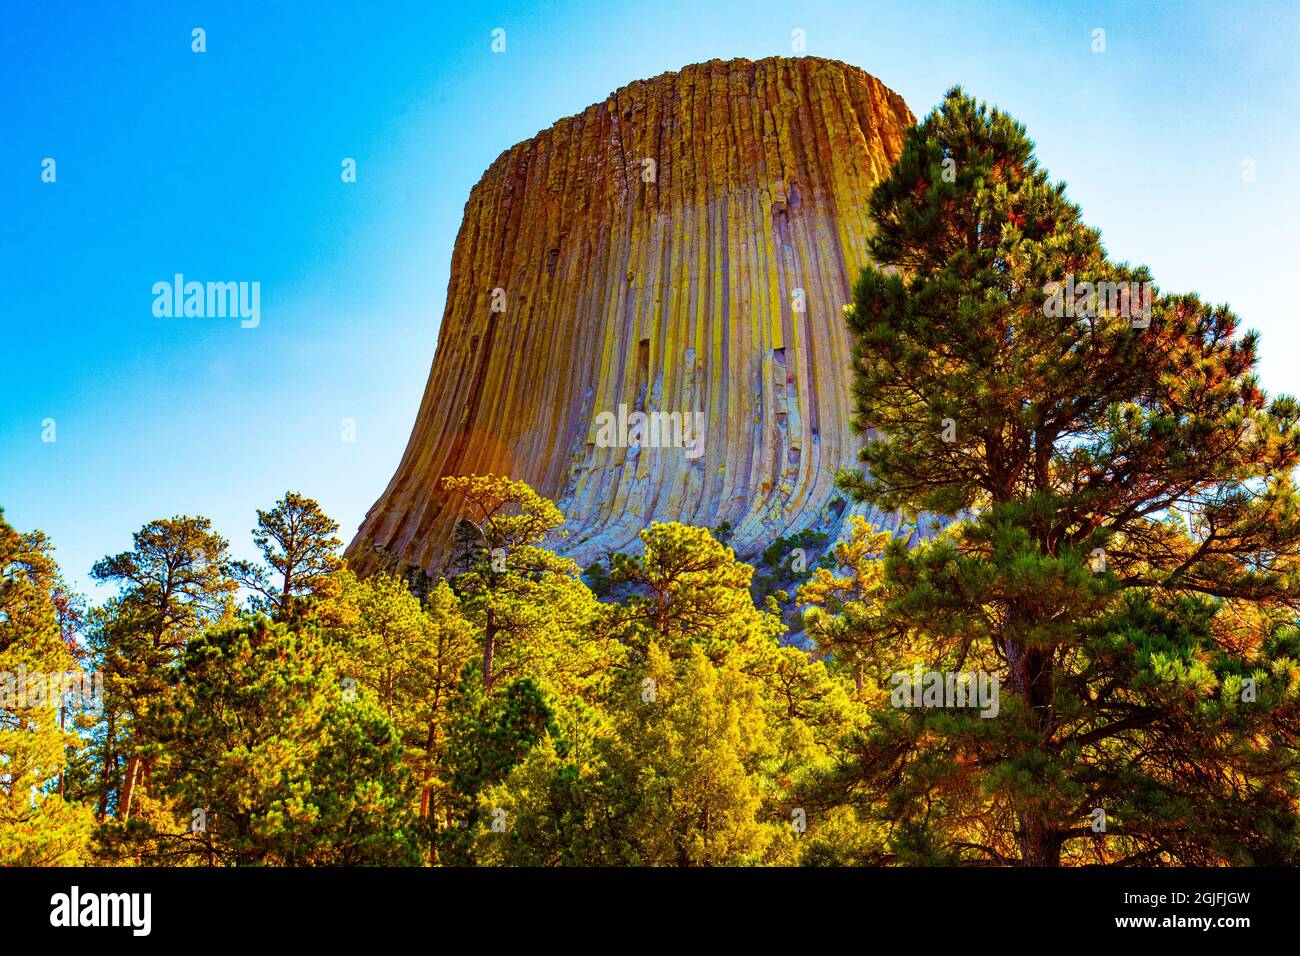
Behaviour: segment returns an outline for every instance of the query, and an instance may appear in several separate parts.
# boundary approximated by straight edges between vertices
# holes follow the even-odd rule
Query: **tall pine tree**
[[[896,666],[991,671],[1001,678],[1001,706],[995,719],[954,707],[891,709],[853,746],[849,768],[833,782],[879,803],[898,860],[937,862],[1294,862],[1297,858],[1297,719],[1300,504],[1291,476],[1300,454],[1297,402],[1288,397],[1267,398],[1255,380],[1257,340],[1227,307],[1156,290],[1146,269],[1115,262],[1036,159],[1023,125],[955,89],[908,137],[897,165],[870,197],[873,264],[861,272],[846,317],[854,337],[854,424],[868,436],[860,457],[868,472],[843,476],[844,488],[877,508],[960,516],[949,531],[914,549],[891,543],[879,596],[887,615],[913,633]]]

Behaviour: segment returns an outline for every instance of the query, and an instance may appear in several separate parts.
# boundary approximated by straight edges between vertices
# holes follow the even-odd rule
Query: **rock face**
[[[912,115],[900,97],[857,67],[812,57],[707,62],[630,85],[501,154],[471,192],[456,242],[438,345],[414,430],[399,467],[347,551],[360,572],[414,564],[435,572],[447,557],[460,502],[438,487],[443,475],[497,473],[524,480],[558,503],[569,519],[561,549],[583,562],[611,550],[635,550],[638,532],[656,519],[714,527],[729,521],[738,553],[747,558],[781,534],[807,527],[838,533],[849,510],[833,487],[836,469],[853,464],[860,441],[849,430],[850,339],[841,316],[853,278],[866,259],[866,198],[897,157]]]

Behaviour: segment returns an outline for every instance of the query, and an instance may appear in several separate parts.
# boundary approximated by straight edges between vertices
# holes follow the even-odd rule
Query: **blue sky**
[[[7,312],[0,354],[0,504],[15,527],[45,529],[71,582],[100,598],[86,574],[97,557],[129,547],[131,533],[154,516],[207,514],[242,556],[251,556],[254,515],[291,487],[317,498],[349,537],[394,470],[409,434],[434,350],[455,234],[469,189],[499,152],[630,82],[705,59],[791,54],[791,30],[805,30],[808,53],[844,60],[872,72],[924,115],[954,83],[1018,116],[1115,257],[1149,264],[1159,285],[1230,303],[1262,336],[1262,378],[1269,391],[1300,392],[1300,332],[1289,308],[1300,218],[1293,166],[1300,144],[1300,3],[911,3],[671,2],[448,4],[424,3],[56,3],[9,5],[0,32],[0,278]],[[237,319],[157,319],[151,286],[178,273],[193,279],[260,282],[261,325],[242,330]],[[343,158],[357,160],[357,182],[341,182]],[[206,30],[206,53],[191,52],[193,28]],[[506,52],[491,52],[493,29],[506,30]],[[41,182],[44,158],[56,160],[56,182]],[[56,442],[42,442],[43,420],[54,419]],[[1092,52],[1096,28],[1106,30],[1106,52]],[[355,421],[356,441],[342,441],[343,419]],[[1243,161],[1253,160],[1256,181],[1243,182]]]

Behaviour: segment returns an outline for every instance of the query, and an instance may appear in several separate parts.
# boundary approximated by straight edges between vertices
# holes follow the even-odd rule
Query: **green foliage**
[[[232,571],[242,584],[253,592],[252,604],[255,609],[278,619],[286,619],[301,615],[310,599],[322,597],[332,581],[331,574],[341,566],[341,560],[336,553],[341,544],[336,535],[338,524],[323,513],[318,503],[290,490],[270,511],[259,510],[257,527],[253,531],[254,542],[263,555],[265,566],[254,565],[248,562],[234,562]]]
[[[778,537],[762,552],[760,558],[760,567],[767,567],[769,571],[756,573],[751,586],[751,592],[757,604],[766,602],[769,597],[775,597],[779,605],[786,606],[789,601],[789,593],[808,577],[819,564],[826,561],[828,555],[822,554],[820,559],[814,560],[814,553],[824,551],[829,535],[809,529],[803,529],[794,535]]]
[[[101,819],[110,811],[125,823],[135,810],[142,783],[148,789],[155,765],[145,754],[150,742],[139,732],[153,707],[168,697],[170,673],[183,653],[187,642],[212,625],[232,623],[237,582],[231,577],[227,540],[212,530],[208,518],[183,516],[149,522],[133,536],[133,549],[101,560],[92,568],[92,578],[119,585],[120,594],[91,616],[89,638],[93,658],[103,675],[105,694],[103,715],[92,736],[96,762],[97,813]]]
[[[412,809],[412,781],[402,761],[397,729],[371,694],[348,683],[337,673],[334,650],[314,635],[264,620],[206,633],[190,642],[174,675],[175,693],[167,710],[153,715],[148,729],[153,748],[168,761],[162,789],[181,806],[203,811],[207,829],[181,834],[154,833],[169,848],[177,846],[217,864],[338,865],[397,864],[418,862],[420,825]]]
[[[68,709],[58,697],[50,701],[48,679],[43,683],[44,697],[28,694],[28,679],[71,672],[76,662],[59,625],[68,601],[47,541],[39,532],[20,534],[7,523],[0,509],[0,866],[74,865],[87,861],[93,817],[86,806],[64,800],[60,785],[71,749],[77,747],[77,738],[70,730]]]
[[[758,685],[732,664],[719,668],[695,645],[676,661],[651,644],[643,673],[654,693],[625,693],[610,702],[612,720],[593,739],[571,748],[563,738],[535,751],[509,778],[487,795],[483,804],[496,803],[507,826],[499,833],[485,834],[485,851],[496,861],[519,864],[731,865],[760,862],[778,825],[760,820],[762,777],[745,764],[756,742],[761,747],[766,723],[757,699]]]
[[[453,580],[465,614],[481,634],[481,672],[487,693],[499,679],[509,680],[531,673],[558,687],[574,689],[591,673],[602,653],[599,641],[590,641],[590,626],[600,612],[595,596],[581,580],[577,564],[539,546],[549,535],[556,534],[564,519],[553,503],[537,495],[527,484],[490,475],[443,479],[446,490],[464,495],[466,505],[477,518],[473,523],[485,547],[470,569]]]
[[[480,808],[478,797],[486,788],[501,781],[547,734],[555,731],[554,712],[545,694],[531,678],[517,678],[495,695],[487,695],[475,665],[470,664],[462,678],[462,692],[453,703],[448,735],[447,761],[453,794],[451,827],[444,831],[441,850],[446,861],[453,864],[473,863],[475,858],[475,840],[482,837],[481,828],[501,827],[506,820],[500,808]]]
[[[895,537],[887,532],[878,532],[861,516],[853,516],[849,541],[837,543],[831,563],[847,573],[838,576],[829,568],[819,567],[797,593],[797,602],[805,606],[803,622],[807,634],[815,641],[818,655],[829,659],[837,671],[852,675],[857,694],[863,694],[866,677],[879,684],[886,678],[888,662],[895,661],[906,640],[906,633],[893,625],[881,606],[883,575],[882,555]]]
[[[596,597],[603,599],[609,597],[613,589],[613,581],[609,571],[604,564],[599,561],[591,562],[582,572],[582,581],[588,586]]]
[[[883,574],[868,583],[818,578],[805,595],[836,618],[814,617],[823,638],[845,658],[878,648],[883,669],[979,670],[1001,677],[1002,701],[996,720],[954,708],[878,709],[871,727],[848,745],[853,760],[825,775],[821,792],[890,827],[888,847],[899,862],[1182,862],[1296,862],[1298,780],[1291,766],[1299,710],[1290,635],[1300,603],[1300,504],[1290,475],[1300,459],[1300,416],[1293,398],[1266,399],[1255,379],[1257,340],[1228,308],[1154,290],[1146,269],[1115,263],[1036,160],[1023,126],[956,90],[907,137],[899,163],[871,195],[873,265],[862,271],[846,316],[854,337],[854,422],[866,437],[860,459],[870,472],[843,475],[842,487],[879,509],[961,516],[946,532],[909,550],[901,539],[884,545]],[[1152,298],[1099,302],[1096,294],[1062,303],[1063,287],[1137,282]],[[1241,677],[1257,678],[1258,697],[1240,701]],[[1108,816],[1104,834],[1090,826],[1096,809]]]
[[[793,860],[798,853],[792,819],[795,782],[810,768],[834,759],[838,739],[862,720],[842,685],[798,649],[777,644],[783,625],[774,614],[756,609],[748,593],[751,571],[704,529],[661,523],[643,532],[644,554],[618,559],[619,573],[642,592],[628,599],[613,615],[620,638],[631,652],[619,677],[582,703],[569,702],[557,712],[556,729],[480,799],[480,806],[501,809],[508,824],[501,832],[485,832],[480,843],[480,861],[525,865],[734,865]]]
[[[779,618],[756,609],[748,592],[754,569],[737,560],[733,551],[714,539],[706,529],[671,523],[654,523],[640,534],[644,549],[640,557],[616,556],[618,576],[643,592],[629,597],[621,638],[635,650],[642,650],[652,639],[676,653],[687,644],[699,643],[719,649],[731,645],[771,639],[785,629]]]
[[[762,552],[761,559],[763,564],[775,570],[793,574],[791,567],[795,550],[813,551],[822,549],[828,541],[828,535],[823,532],[817,532],[810,529],[803,529],[793,535],[779,537]]]

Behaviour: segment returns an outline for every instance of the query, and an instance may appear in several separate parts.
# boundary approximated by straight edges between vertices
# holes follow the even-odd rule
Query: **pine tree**
[[[1300,409],[1291,397],[1266,398],[1255,378],[1257,340],[1227,307],[1156,290],[1146,269],[1113,262],[1059,185],[1049,181],[1021,124],[955,90],[907,138],[898,164],[871,195],[872,258],[856,283],[847,318],[853,335],[855,426],[870,434],[860,456],[869,473],[845,476],[844,487],[876,508],[961,516],[949,531],[910,551],[896,542],[885,557],[884,612],[911,633],[897,666],[989,671],[1003,679],[997,718],[948,706],[879,713],[876,728],[853,746],[853,767],[834,782],[881,804],[897,859],[916,861],[1288,862],[1297,860],[1297,640],[1293,624],[1300,601],[1300,504],[1290,476],[1300,456]]]
[[[91,570],[92,578],[117,584],[122,592],[95,616],[91,633],[95,656],[103,671],[106,692],[104,726],[98,736],[101,761],[99,812],[102,819],[111,806],[120,822],[130,820],[139,784],[149,787],[155,761],[142,755],[149,742],[136,738],[139,725],[155,701],[168,693],[169,668],[178,660],[187,642],[216,620],[233,621],[236,583],[231,577],[227,541],[213,530],[208,518],[182,516],[151,521],[133,535],[133,549],[101,559]],[[118,762],[124,756],[125,768],[119,775]]]
[[[303,616],[307,604],[326,595],[333,580],[331,574],[343,564],[336,552],[342,543],[337,536],[338,523],[324,514],[317,502],[296,492],[290,491],[268,511],[257,510],[257,527],[253,530],[254,542],[263,555],[265,567],[242,561],[232,563],[232,571],[244,586],[253,591],[253,607],[275,618],[285,620]]]
[[[482,650],[480,671],[485,692],[490,694],[500,679],[508,682],[526,675],[555,690],[577,693],[580,685],[598,672],[609,643],[593,635],[590,625],[602,611],[590,589],[583,583],[577,564],[541,546],[550,537],[562,538],[563,513],[524,482],[493,475],[443,478],[445,490],[463,495],[467,514],[461,526],[474,528],[483,546],[470,570],[453,580],[464,613],[479,631]]]
[[[0,509],[0,866],[75,865],[87,860],[93,817],[86,807],[65,800],[58,787],[71,750],[77,747],[77,738],[63,721],[63,675],[72,672],[75,660],[60,628],[60,605],[66,597],[47,539],[39,532],[20,534],[7,523]]]
[[[413,769],[418,770],[422,783],[420,814],[438,826],[446,826],[450,785],[446,768],[447,729],[451,702],[458,691],[463,667],[476,656],[477,633],[461,612],[459,601],[445,580],[432,586],[422,604],[401,580],[380,573],[360,581],[346,569],[336,573],[338,594],[322,608],[326,631],[340,650],[339,671],[370,691],[397,728]]]
[[[805,606],[804,625],[808,636],[814,640],[818,654],[829,658],[836,670],[852,675],[857,694],[863,694],[866,676],[879,677],[879,663],[883,652],[888,655],[890,648],[896,653],[900,631],[883,612],[879,599],[883,580],[883,564],[880,560],[893,537],[890,532],[877,532],[862,516],[852,517],[849,539],[837,543],[834,554],[837,566],[847,572],[841,576],[828,568],[817,568],[810,579],[800,587],[796,597],[798,603]]]
[[[441,860],[454,865],[473,864],[477,859],[476,841],[482,839],[486,832],[501,832],[509,826],[509,817],[502,806],[488,806],[480,799],[490,787],[501,782],[546,736],[556,734],[554,700],[532,679],[524,676],[511,681],[492,695],[484,688],[478,662],[467,663],[461,682],[461,693],[453,700],[448,728],[447,761],[452,796],[450,802],[451,826],[438,834]]]
[[[621,639],[640,651],[653,641],[672,654],[683,653],[689,644],[703,644],[721,652],[729,645],[771,644],[785,628],[778,615],[757,609],[749,592],[754,569],[737,559],[733,550],[716,540],[706,528],[656,522],[639,534],[644,548],[640,556],[615,555],[615,573],[637,591],[628,598]]]
[[[404,759],[398,730],[370,691],[338,673],[337,652],[316,633],[263,619],[227,628],[214,628],[189,642],[174,674],[175,692],[149,716],[148,739],[169,756],[163,786],[168,796],[204,825],[156,835],[172,854],[189,853],[212,865],[411,865],[421,861],[422,829],[415,811],[414,785]]]

